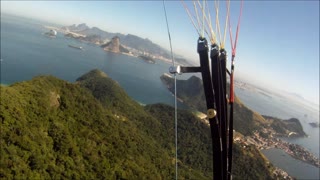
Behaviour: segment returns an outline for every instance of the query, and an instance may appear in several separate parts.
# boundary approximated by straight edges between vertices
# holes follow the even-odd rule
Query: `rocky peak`
[[[118,53],[120,52],[120,38],[118,36],[114,36],[110,42],[105,45],[104,46],[104,50],[113,52]]]

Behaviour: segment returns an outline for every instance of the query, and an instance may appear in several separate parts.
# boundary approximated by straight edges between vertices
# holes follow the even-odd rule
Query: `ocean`
[[[67,39],[60,32],[54,39],[46,37],[43,33],[49,31],[40,23],[33,20],[22,19],[17,17],[7,16],[2,16],[1,21],[1,84],[11,84],[20,81],[29,80],[38,75],[49,74],[68,81],[73,82],[82,75],[93,69],[97,68],[105,72],[109,76],[120,84],[127,92],[127,93],[137,101],[145,104],[158,103],[156,102],[172,104],[174,100],[170,92],[167,91],[166,87],[161,84],[160,77],[164,72],[168,72],[169,64],[159,61],[154,64],[149,64],[138,58],[128,56],[104,51],[98,46],[82,42],[72,39]],[[83,51],[73,48],[68,47],[68,45],[82,46],[84,49]]]
[[[306,102],[297,103],[297,102],[270,92],[271,91],[251,90],[245,90],[237,88],[236,93],[245,105],[251,109],[261,114],[280,118],[284,119],[295,118],[299,119],[304,130],[308,136],[307,138],[282,138],[282,140],[292,143],[301,145],[307,149],[319,158],[319,128],[314,128],[310,126],[309,122],[319,122],[319,110],[315,107],[308,107],[310,103]],[[298,179],[309,180],[320,179],[320,169],[307,163],[301,161],[294,158],[287,154],[283,151],[279,149],[268,149],[261,152],[268,158],[271,163],[280,168],[286,171],[289,175],[293,176]]]
[[[262,152],[269,160],[274,165],[278,167],[280,167],[287,172],[292,176],[298,179],[305,180],[315,180],[319,179],[319,168],[303,162],[299,160],[295,159],[286,153],[282,150],[278,149],[270,149],[266,150],[262,150]]]
[[[142,104],[163,103],[173,105],[174,99],[172,95],[162,83],[160,77],[163,73],[167,73],[170,65],[162,61],[156,61],[156,64],[149,64],[138,58],[103,51],[100,47],[72,39],[65,38],[60,32],[56,38],[48,38],[42,34],[48,31],[43,25],[52,25],[52,24],[24,18],[1,14],[1,60],[0,64],[1,70],[1,84],[11,84],[21,81],[29,80],[38,75],[52,75],[70,82],[74,82],[79,77],[85,73],[93,69],[99,69],[105,72],[111,78],[119,83],[131,97]],[[281,98],[272,94],[266,96],[260,93],[236,88],[236,93],[245,104],[250,108],[264,115],[268,115],[283,118],[289,118],[294,117],[300,119],[305,130],[310,138],[284,139],[287,141],[299,144],[305,147],[319,157],[319,128],[312,128],[307,122],[319,121],[319,111],[307,106],[300,107],[299,103],[291,103],[285,98]],[[311,179],[319,179],[319,168],[311,168],[305,163],[291,158],[285,158],[289,163],[285,165],[277,162],[278,157],[284,157],[281,151],[273,150],[268,150],[263,152],[269,159],[273,163],[281,168],[285,169],[289,174],[293,175],[297,173],[296,168],[300,170],[298,174],[302,175],[305,173],[311,174]],[[83,51],[68,47],[68,45],[83,46]],[[183,79],[187,79],[190,75],[177,76]],[[300,180],[307,176],[297,176]],[[178,107],[186,107],[179,103]]]
[[[312,127],[309,123],[312,122],[319,122],[319,110],[315,107],[310,107],[306,105],[309,102],[302,102],[300,104],[292,100],[290,101],[288,98],[265,91],[262,94],[260,90],[255,91],[239,89],[240,88],[236,89],[236,93],[240,98],[243,102],[247,106],[251,109],[261,114],[280,118],[282,119],[297,118],[299,119],[304,130],[307,134],[309,138],[281,138],[288,142],[297,144],[301,145],[305,147],[319,158],[319,128]]]

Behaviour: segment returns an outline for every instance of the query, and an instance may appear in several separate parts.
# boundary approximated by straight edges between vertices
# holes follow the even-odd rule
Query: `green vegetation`
[[[187,80],[177,80],[177,97],[181,99],[187,105],[192,108],[204,113],[206,113],[207,110],[205,101],[205,97],[202,82],[202,80],[194,75]],[[160,78],[164,84],[166,84],[170,92],[174,93],[174,79],[171,77],[164,75],[163,74]]]
[[[188,80],[177,80],[177,97],[183,101],[187,105],[190,107],[200,111],[201,112],[206,113],[206,104],[202,81],[201,79],[195,76],[191,76]],[[261,129],[261,125],[266,123],[262,116],[254,112],[248,108],[236,97],[234,104],[234,129],[244,135],[252,135],[255,130]],[[174,94],[174,83],[173,78],[162,74],[161,78],[162,82],[167,85],[168,89]]]
[[[239,98],[235,97],[234,108],[234,129],[244,135],[247,136],[253,135],[253,131],[259,130],[264,127],[272,127],[276,131],[278,136],[288,136],[290,132],[295,132],[289,137],[302,137],[306,136],[306,135],[299,120],[294,118],[287,120],[282,120],[277,118],[266,116],[262,116],[248,108],[241,102]],[[204,92],[201,79],[195,76],[191,76],[188,80],[177,80],[177,97],[183,101],[187,105],[192,108],[200,111],[204,113],[206,112],[206,106]],[[163,74],[160,78],[164,84],[168,87],[168,90],[174,93],[174,79]],[[268,135],[260,133],[262,136],[267,137]],[[229,84],[227,84],[227,89],[229,89]]]
[[[210,132],[210,128],[202,122],[190,112],[185,110],[178,110],[178,151],[179,159],[187,165],[199,170],[204,173],[205,176],[212,176],[212,150]],[[272,165],[268,165],[259,150],[253,146],[242,147],[238,144],[234,144],[233,155],[234,153],[233,164],[233,179],[272,179],[271,172],[273,168]],[[154,105],[149,105],[145,107],[146,110],[156,117],[158,117],[163,127],[162,129],[166,132],[168,138],[164,141],[174,142],[174,122],[172,121],[174,112],[174,108],[163,104],[156,104]]]
[[[155,141],[139,132],[140,131],[133,123],[119,119],[110,111],[106,109],[93,97],[89,91],[79,86],[62,81],[52,77],[38,77],[29,82],[19,83],[9,87],[1,88],[1,169],[0,176],[6,179],[10,178],[23,179],[27,177],[31,179],[40,178],[47,179],[51,177],[55,179],[65,178],[106,179],[137,177],[158,178],[171,176],[171,163],[169,155],[158,146]]]
[[[162,104],[148,105],[144,107],[132,100],[119,85],[102,72],[98,70],[93,70],[79,78],[76,83],[69,83],[51,76],[37,76],[30,81],[17,83],[7,87],[1,86],[0,119],[1,124],[0,145],[0,179],[140,179],[174,179],[174,135],[173,108]],[[209,128],[190,112],[184,111],[179,111],[179,177],[183,179],[212,179],[212,171],[211,144]],[[262,156],[258,154],[254,148],[243,149],[235,144],[234,179],[267,179],[271,177],[270,172],[266,167]]]
[[[206,176],[212,176],[212,150],[211,143],[210,130],[208,126],[203,123],[190,112],[183,110],[179,110],[178,113],[179,120],[178,121],[178,150],[179,160],[187,165],[204,172]],[[165,142],[170,142],[175,143],[174,139],[175,135],[174,127],[175,127],[173,119],[174,112],[174,108],[163,104],[156,104],[154,105],[147,105],[144,109],[148,112],[154,117],[158,117],[161,127],[160,127],[165,135],[163,138],[164,146],[165,147],[170,149],[170,151],[174,152],[174,146],[168,147]]]
[[[271,176],[271,172],[275,169],[272,165],[267,162],[265,158],[255,146],[251,145],[244,147],[239,146],[241,145],[235,144],[234,143],[233,150],[233,155],[234,157],[233,162],[234,166],[233,171],[233,179],[240,179],[238,180],[247,179],[275,179],[275,177]]]
[[[292,118],[287,120],[283,120],[278,118],[267,116],[263,116],[268,122],[272,128],[276,131],[278,136],[293,137],[306,137],[307,135],[303,130],[303,128],[299,120],[295,118]]]

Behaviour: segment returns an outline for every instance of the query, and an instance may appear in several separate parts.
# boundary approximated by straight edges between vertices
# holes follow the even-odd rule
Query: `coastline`
[[[85,35],[73,32],[74,31],[67,31],[62,29],[58,27],[46,25],[43,25],[44,28],[48,29],[57,30],[55,31],[65,34],[63,35],[67,34],[71,34],[76,37],[86,37]],[[162,57],[158,57],[154,59],[159,60],[169,64],[172,64],[172,60],[170,59],[169,59]],[[132,53],[118,52],[115,53],[125,55],[127,56],[139,58],[140,55],[136,55]],[[96,45],[100,45],[101,44],[97,44],[93,42],[87,41],[83,41],[84,42]],[[103,50],[107,52],[111,52],[113,51]],[[73,38],[76,39],[78,38]],[[81,41],[83,40],[79,40]]]
[[[128,56],[130,56],[130,55],[122,53],[120,53]],[[172,61],[168,60],[167,63],[170,63]]]
[[[294,158],[285,152],[281,149],[273,148],[265,150],[262,150],[262,153],[273,166],[280,168],[296,179],[318,179],[320,178],[319,171],[320,169],[314,166]]]
[[[265,125],[261,127],[263,129],[255,130],[253,135],[247,136],[240,138],[235,138],[234,136],[234,141],[240,143],[244,146],[253,145],[261,151],[266,149],[277,148],[282,150],[293,158],[300,161],[313,166],[320,169],[320,161],[318,157],[317,157],[308,150],[300,145],[295,144],[284,141],[279,137],[285,137],[292,138],[293,136],[298,137],[306,137],[306,133],[302,130],[302,132],[300,131],[295,132],[291,129],[285,129],[285,132],[281,132],[282,129],[275,131],[272,125],[267,123],[272,123],[275,121],[268,121]],[[166,77],[170,79],[173,77],[169,74],[165,74],[160,78],[169,91],[171,88],[170,81],[163,80],[162,77]],[[292,122],[291,121],[296,118],[292,118],[286,121]],[[296,121],[300,122],[297,118],[294,122]],[[278,127],[278,124],[275,125]]]
[[[253,136],[249,137],[251,139],[247,140],[247,143],[252,143],[256,145],[260,150],[275,148],[283,150],[285,152],[292,157],[296,159],[307,163],[316,167],[320,168],[320,160],[314,155],[305,148],[299,145],[286,142],[276,137],[269,137],[268,139],[264,138],[259,135],[259,132],[255,132]]]

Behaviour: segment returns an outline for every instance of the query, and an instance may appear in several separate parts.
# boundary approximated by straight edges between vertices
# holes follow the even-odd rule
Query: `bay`
[[[132,97],[137,101],[144,104],[159,103],[164,103],[173,105],[174,99],[172,95],[161,82],[160,76],[168,71],[170,65],[162,61],[157,61],[156,64],[149,64],[138,58],[103,51],[100,47],[75,40],[66,38],[59,32],[56,38],[48,38],[42,34],[47,31],[38,21],[18,18],[19,17],[2,17],[1,26],[1,83],[6,84],[10,84],[25,80],[29,80],[38,75],[52,75],[65,80],[72,82],[85,73],[93,69],[99,69],[103,71],[114,80],[118,82],[126,91]],[[69,44],[84,47],[83,51],[68,47]],[[184,105],[179,104],[182,108]]]
[[[285,152],[283,150],[277,149],[270,149],[266,150],[262,150],[262,152],[269,160],[274,165],[280,168],[289,173],[289,175],[293,176],[298,179],[305,180],[309,179],[310,180],[315,180],[320,178],[319,173],[319,168],[316,167],[293,158]]]
[[[62,34],[58,33],[57,38],[51,39],[42,34],[48,30],[42,26],[53,24],[28,19],[1,14],[1,60],[0,64],[1,72],[1,84],[12,84],[20,81],[29,80],[38,75],[52,75],[65,80],[72,82],[85,73],[93,69],[99,69],[108,74],[111,78],[119,83],[131,97],[142,104],[163,103],[173,105],[174,99],[172,95],[161,82],[160,77],[163,73],[167,73],[170,65],[162,61],[156,61],[156,64],[149,64],[138,58],[103,51],[100,47],[90,44],[85,43],[72,39],[65,38]],[[315,121],[319,121],[319,110],[315,110],[306,106],[300,107],[299,104],[290,102],[286,99],[273,96],[269,97],[236,88],[236,93],[245,104],[253,110],[265,115],[269,115],[281,118],[288,118],[295,117],[300,119],[305,130],[310,138],[284,139],[287,141],[299,144],[305,147],[315,154],[319,157],[319,128],[311,128],[308,122]],[[299,174],[319,174],[319,168],[310,168],[306,163],[296,160],[295,161],[275,150],[268,150],[264,152],[271,162],[283,169],[287,170],[289,174],[293,175],[297,172]],[[291,163],[285,164],[277,163],[277,159],[283,157]],[[84,51],[68,47],[69,44],[83,47]],[[177,76],[182,79],[186,79],[192,75]],[[179,103],[179,107],[186,107]],[[320,176],[312,176],[312,178],[317,178]],[[299,171],[296,172],[297,164]],[[308,117],[303,116],[308,113]],[[268,156],[268,152],[273,156]]]
[[[291,143],[302,145],[319,158],[319,128],[314,128],[310,126],[309,122],[319,122],[319,110],[316,109],[316,107],[312,108],[304,105],[305,102],[298,103],[291,100],[287,98],[281,97],[271,94],[266,96],[258,92],[246,90],[241,89],[237,88],[236,93],[244,103],[251,109],[261,114],[280,118],[282,119],[297,118],[299,119],[304,130],[308,136],[307,138],[281,138],[284,140]]]
[[[304,131],[308,134],[308,137],[302,138],[283,138],[281,139],[290,143],[298,144],[304,147],[312,153],[319,158],[319,128],[314,128],[310,126],[309,122],[319,122],[319,110],[317,110],[317,107],[310,107],[310,105],[306,106],[307,102],[296,102],[287,98],[277,96],[277,95],[268,93],[266,97],[266,92],[260,93],[257,91],[247,90],[236,88],[236,93],[245,105],[251,109],[261,114],[280,118],[285,119],[294,118],[298,118],[300,121]],[[319,179],[320,169],[314,166],[299,160],[295,159],[283,151],[279,149],[269,149],[261,151],[269,160],[272,164],[286,171],[290,175],[298,179],[304,180],[308,179],[312,180]]]

